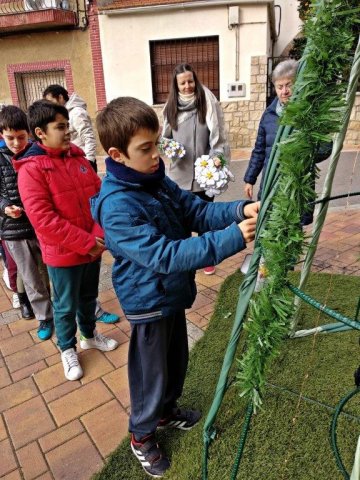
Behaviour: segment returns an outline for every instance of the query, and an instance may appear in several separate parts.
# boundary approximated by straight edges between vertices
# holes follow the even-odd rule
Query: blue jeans
[[[53,267],[47,266],[53,289],[53,303],[55,330],[60,350],[63,351],[76,346],[76,334],[77,326],[76,319],[78,320],[79,328],[82,335],[87,338],[92,338],[96,321],[95,312],[100,270],[100,260],[76,266],[66,267]]]

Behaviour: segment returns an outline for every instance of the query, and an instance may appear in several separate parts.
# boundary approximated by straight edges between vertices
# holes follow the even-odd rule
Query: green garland
[[[314,166],[314,159],[320,142],[329,142],[332,135],[340,129],[345,105],[344,98],[347,80],[346,76],[352,61],[350,53],[355,42],[355,26],[358,21],[359,5],[358,0],[323,0],[312,3],[316,14],[308,19],[305,25],[305,33],[308,40],[304,56],[301,61],[293,95],[282,116],[281,124],[289,126],[291,133],[276,146],[279,150],[278,164],[279,178],[272,200],[272,208],[260,240],[261,247],[267,271],[266,285],[250,302],[249,315],[245,327],[248,333],[247,340],[247,348],[239,363],[238,381],[241,389],[241,396],[247,396],[252,399],[255,410],[261,405],[265,382],[265,377],[271,361],[278,355],[282,342],[289,332],[291,318],[294,311],[292,297],[285,285],[284,279],[305,248],[305,239],[300,223],[301,216],[307,210],[309,202],[314,200],[315,195],[312,185]]]

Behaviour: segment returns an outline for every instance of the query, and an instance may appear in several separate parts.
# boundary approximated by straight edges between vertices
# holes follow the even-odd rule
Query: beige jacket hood
[[[73,92],[65,106],[69,113],[70,133],[72,142],[83,150],[87,159],[93,163],[96,159],[96,141],[91,119],[87,111],[87,106],[84,100],[80,96]]]

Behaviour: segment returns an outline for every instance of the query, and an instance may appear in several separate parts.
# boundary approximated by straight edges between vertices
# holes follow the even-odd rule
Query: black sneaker
[[[158,425],[158,429],[169,428],[175,428],[183,430],[189,430],[197,424],[201,417],[200,411],[196,410],[189,410],[177,408],[167,417],[161,419]]]
[[[142,467],[147,474],[155,478],[161,478],[170,467],[170,463],[168,459],[157,443],[154,434],[151,434],[141,439],[138,443],[132,433],[131,440],[131,448],[134,454],[140,462]]]

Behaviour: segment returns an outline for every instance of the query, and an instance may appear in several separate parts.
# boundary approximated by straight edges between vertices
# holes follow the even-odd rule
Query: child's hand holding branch
[[[252,203],[246,205],[244,208],[244,214],[246,218],[257,218],[260,208],[260,201]]]
[[[248,243],[254,240],[255,236],[257,218],[260,207],[260,202],[253,202],[255,203],[247,204],[244,208],[244,215],[248,218],[243,221],[238,225],[241,231],[245,242]]]

